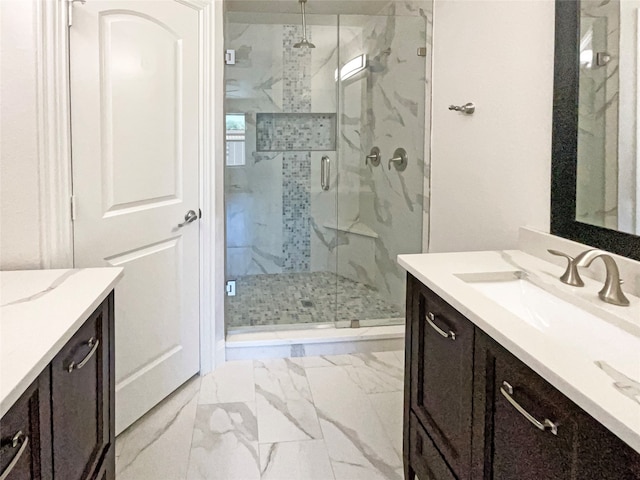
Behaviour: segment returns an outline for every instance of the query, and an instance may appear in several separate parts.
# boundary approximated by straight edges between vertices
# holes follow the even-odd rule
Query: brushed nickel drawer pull
[[[68,366],[67,370],[70,374],[74,370],[78,370],[84,367],[86,364],[96,352],[99,345],[99,340],[93,337],[88,340],[87,345],[90,347],[92,347],[88,354],[83,358],[84,359],[77,364],[72,361],[70,365]]]
[[[29,437],[24,435],[22,431],[18,431],[12,438],[11,443],[12,448],[16,448],[20,443],[20,448],[14,457],[6,468],[0,475],[0,480],[6,480],[20,459],[27,447],[29,441]]]
[[[429,325],[440,335],[445,338],[449,338],[454,341],[456,340],[456,333],[450,330],[448,333],[437,326],[434,322],[436,316],[432,312],[428,312],[426,318]]]
[[[500,391],[510,404],[531,423],[540,430],[545,431],[550,431],[552,434],[557,436],[558,432],[558,425],[550,420],[545,418],[544,422],[541,422],[530,414],[512,397],[513,393],[513,387],[507,382],[504,380]]]

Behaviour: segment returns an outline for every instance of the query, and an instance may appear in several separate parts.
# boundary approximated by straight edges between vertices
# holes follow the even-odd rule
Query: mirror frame
[[[617,231],[576,221],[576,188],[577,166],[579,68],[580,16],[580,0],[556,0],[554,82],[551,187],[551,234],[579,242],[636,260],[640,260],[640,236]]]

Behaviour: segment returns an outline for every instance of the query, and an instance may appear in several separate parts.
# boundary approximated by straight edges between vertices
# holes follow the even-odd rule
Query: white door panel
[[[76,204],[75,239],[75,261],[77,267],[118,265],[125,267],[125,277],[116,290],[116,434],[123,430],[196,372],[199,364],[199,293],[198,222],[178,228],[188,210],[198,211],[198,95],[199,89],[198,12],[175,1],[89,1],[74,8],[73,26],[70,31],[73,168]]]

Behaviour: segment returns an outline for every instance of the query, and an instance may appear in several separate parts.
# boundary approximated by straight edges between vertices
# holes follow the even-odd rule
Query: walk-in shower
[[[227,153],[225,175],[226,228],[226,276],[235,288],[235,295],[227,297],[225,314],[227,329],[303,325],[356,326],[401,323],[404,317],[405,275],[396,263],[396,254],[421,252],[425,197],[425,94],[430,86],[425,52],[430,21],[423,2],[402,2],[402,12],[392,3],[370,2],[377,7],[366,15],[315,13],[313,0],[295,5],[303,13],[266,11],[270,4],[282,6],[283,2],[265,2],[262,12],[231,8],[243,2],[229,2],[225,24],[226,48],[235,52],[235,63],[226,66]]]

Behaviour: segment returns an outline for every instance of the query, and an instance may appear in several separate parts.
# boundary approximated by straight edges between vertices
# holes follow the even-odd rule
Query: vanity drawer
[[[51,363],[53,426],[54,480],[86,480],[94,476],[109,448],[110,439],[109,410],[109,322],[108,303],[106,300],[91,316],[59,353]]]
[[[456,480],[456,478],[447,465],[439,451],[414,414],[410,414],[410,440],[411,450],[409,454],[412,467],[420,480]]]
[[[8,480],[51,480],[50,431],[49,373],[47,368],[41,375],[27,390],[22,396],[0,420],[0,478]]]

